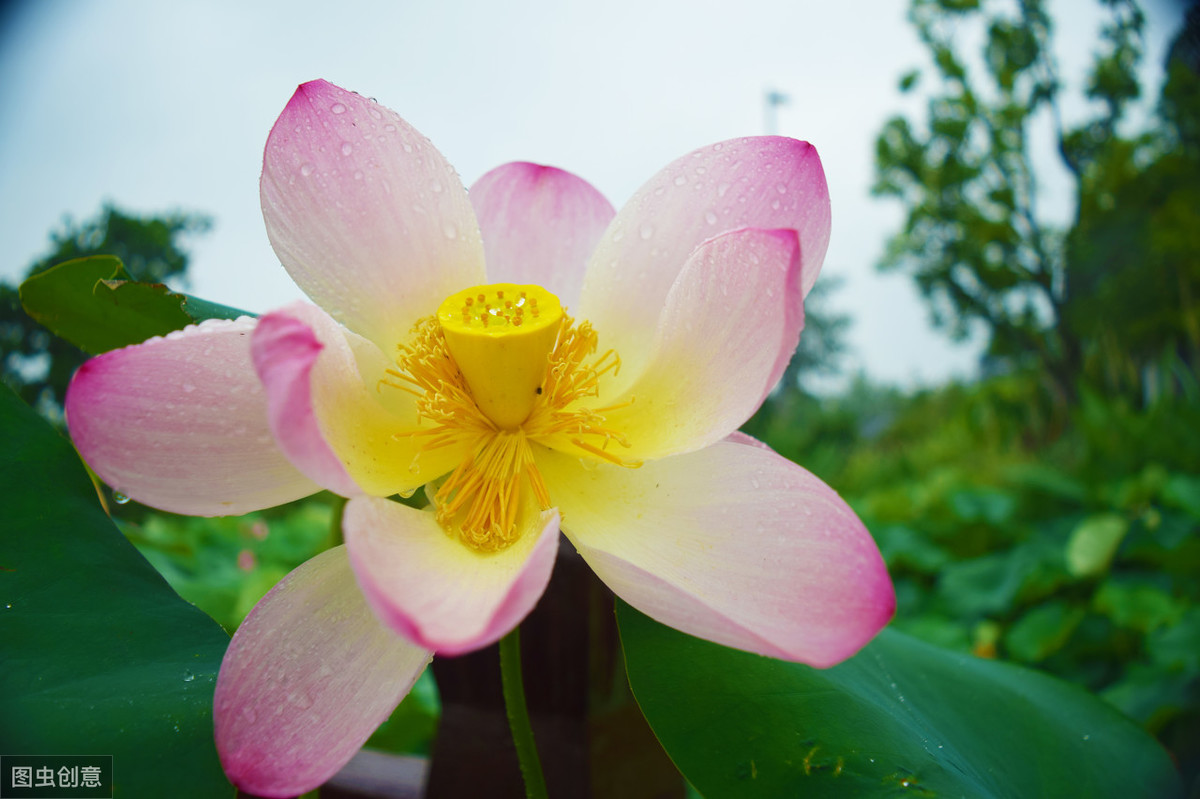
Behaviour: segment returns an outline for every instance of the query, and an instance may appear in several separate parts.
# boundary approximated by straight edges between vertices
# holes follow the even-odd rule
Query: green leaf
[[[170,291],[165,285],[133,281],[117,257],[101,255],[68,261],[28,278],[20,287],[21,302],[28,314],[55,334],[91,354],[97,354],[146,340],[210,318],[236,318],[245,312]]]
[[[1118,547],[1129,529],[1129,521],[1123,516],[1113,513],[1091,515],[1079,523],[1072,532],[1066,550],[1066,559],[1068,570],[1075,577],[1094,576],[1107,570]]]
[[[705,796],[716,797],[997,797],[1170,797],[1181,795],[1181,783],[1166,752],[1131,721],[1081,689],[1027,669],[943,650],[886,629],[854,659],[823,671],[725,648],[664,627],[619,601],[617,614],[631,687],[649,723],[684,776]]]
[[[1010,656],[1017,660],[1029,663],[1038,663],[1063,648],[1085,615],[1085,609],[1074,607],[1061,600],[1053,600],[1024,614],[1009,630],[1005,636],[1005,647]]]
[[[216,674],[229,640],[220,627],[193,606],[181,600],[117,530],[101,508],[94,487],[69,443],[10,391],[0,389],[0,433],[6,445],[0,469],[5,518],[0,530],[0,703],[0,751],[5,754],[114,756],[115,797],[214,797],[234,794],[221,769],[214,746],[211,713]]]

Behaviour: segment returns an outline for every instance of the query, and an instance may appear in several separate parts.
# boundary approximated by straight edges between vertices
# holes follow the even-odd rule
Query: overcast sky
[[[139,0],[42,0],[17,4],[0,36],[0,238],[0,277],[14,281],[47,248],[48,234],[66,214],[87,219],[107,200],[142,214],[179,209],[211,213],[216,228],[194,243],[191,291],[205,298],[261,312],[300,296],[269,248],[259,208],[257,184],[266,134],[298,83],[320,76],[393,108],[434,141],[468,184],[505,161],[528,160],[562,167],[590,180],[618,207],[659,168],[696,147],[729,138],[764,133],[764,92],[773,88],[791,97],[777,116],[778,133],[812,141],[822,156],[833,203],[833,234],[823,273],[846,279],[833,303],[853,316],[850,369],[862,366],[875,379],[908,384],[973,373],[976,348],[951,344],[932,329],[908,277],[877,274],[873,266],[903,216],[897,204],[870,199],[874,138],[888,115],[919,110],[918,98],[900,98],[897,78],[926,59],[904,15],[908,0],[742,0],[738,3],[637,0],[498,2],[320,2],[316,0],[180,3]],[[1059,33],[1057,54],[1069,89],[1079,89],[1099,22],[1096,0],[1050,0]],[[1178,6],[1155,0],[1149,6],[1148,72],[1157,76],[1165,48],[1181,17]],[[1045,207],[1062,220],[1073,211],[1061,175],[1047,175]]]

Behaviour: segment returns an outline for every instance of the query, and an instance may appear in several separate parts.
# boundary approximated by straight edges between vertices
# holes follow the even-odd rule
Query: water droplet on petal
[[[117,491],[112,491],[112,497],[114,502],[119,505],[123,505],[130,502],[130,497],[122,493]]]
[[[348,142],[344,142],[341,147],[341,151],[344,156],[348,156],[352,153],[353,149],[352,145]]]
[[[369,113],[374,119],[378,120],[382,119],[382,114],[377,108],[371,107],[373,108],[369,108]]]
[[[717,215],[711,210],[705,213],[705,218],[706,222],[710,225],[714,225],[717,223],[718,219]]]
[[[185,672],[183,679],[184,682],[190,682],[195,679],[195,675],[190,672]]]
[[[681,186],[687,183],[687,177],[683,175],[678,175],[674,180],[675,185]]]
[[[458,235],[458,231],[456,226],[450,223],[446,223],[443,228],[444,235],[449,239],[455,239]]]
[[[640,235],[643,240],[649,240],[654,234],[654,226],[647,224],[643,224],[639,231]]]
[[[353,175],[355,180],[363,180],[363,172],[360,170],[356,170]]]
[[[186,382],[181,384],[181,387],[185,392],[189,393],[193,392],[196,388],[195,384],[187,383]]]
[[[443,191],[443,187],[440,182],[436,180],[432,182],[431,187],[432,191],[436,193],[440,193]]]
[[[310,163],[303,163],[300,168],[301,175],[306,177],[311,175],[314,170],[314,166]]]
[[[776,186],[776,190],[781,194],[786,194],[788,189],[784,183],[778,183]]]
[[[332,105],[330,110],[334,114],[338,115],[343,114],[347,110],[345,105],[344,105],[339,102]]]

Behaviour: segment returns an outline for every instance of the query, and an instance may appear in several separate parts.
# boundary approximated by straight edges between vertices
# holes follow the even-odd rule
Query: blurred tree
[[[1082,173],[1077,221],[1066,240],[1066,255],[1075,295],[1065,318],[1074,336],[1082,342],[1086,372],[1109,390],[1140,389],[1146,401],[1179,381],[1154,375],[1182,367],[1194,375],[1200,368],[1200,7],[1193,7],[1169,54],[1166,79],[1158,110],[1162,126],[1134,141],[1101,146],[1090,142],[1092,131],[1080,131],[1081,146],[1099,154]]]
[[[135,280],[159,284],[173,278],[180,283],[185,282],[188,257],[179,240],[182,236],[206,232],[211,226],[211,219],[205,215],[180,213],[142,217],[125,213],[107,203],[95,218],[78,224],[67,218],[60,230],[51,233],[51,251],[27,269],[26,279],[66,260],[99,254],[117,255]],[[60,421],[66,386],[75,369],[88,357],[81,350],[49,333],[23,311],[17,287],[0,282],[0,379],[51,420]]]
[[[889,120],[878,137],[875,194],[898,198],[909,208],[905,227],[891,239],[880,268],[909,271],[930,303],[936,323],[961,340],[976,326],[984,328],[988,342],[985,358],[997,365],[1017,367],[1034,364],[1044,369],[1059,398],[1069,397],[1082,356],[1076,328],[1061,324],[1067,306],[1076,295],[1071,264],[1064,251],[1065,233],[1046,224],[1037,207],[1038,177],[1030,144],[1036,122],[1049,115],[1062,161],[1076,181],[1079,196],[1091,193],[1117,160],[1136,162],[1141,143],[1120,138],[1116,129],[1139,92],[1136,71],[1141,55],[1142,14],[1133,0],[1100,0],[1109,13],[1086,93],[1100,108],[1090,121],[1071,131],[1064,130],[1060,110],[1062,88],[1050,48],[1052,25],[1042,0],[1019,0],[1014,4],[983,0],[912,0],[910,18],[931,54],[941,84],[929,101],[927,129],[922,130],[902,116]],[[974,22],[982,23],[985,34],[981,63],[970,64],[956,50],[955,35]],[[919,72],[902,77],[900,89],[907,92],[918,84]]]

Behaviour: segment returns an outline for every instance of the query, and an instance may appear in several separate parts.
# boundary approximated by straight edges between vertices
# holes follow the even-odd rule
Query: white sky
[[[427,134],[458,169],[466,185],[500,162],[527,160],[559,166],[590,180],[618,207],[659,168],[696,147],[727,138],[764,133],[763,91],[777,88],[792,99],[778,114],[778,133],[812,141],[822,156],[832,198],[834,227],[824,274],[845,276],[834,305],[852,314],[850,370],[861,366],[876,379],[912,385],[973,373],[977,349],[953,345],[928,327],[927,314],[906,276],[878,274],[873,266],[903,216],[898,204],[870,199],[875,137],[888,115],[921,110],[917,98],[902,99],[895,88],[900,74],[926,61],[905,16],[908,0],[760,0],[659,2],[653,0],[396,2],[274,0],[179,3],[144,0],[40,0],[21,7],[0,43],[0,277],[14,281],[48,246],[48,234],[67,213],[79,221],[94,214],[106,198],[129,210],[151,214],[177,208],[213,214],[216,228],[192,245],[191,291],[208,299],[256,311],[265,311],[300,296],[269,248],[259,208],[257,184],[266,134],[298,83],[320,77],[379,100]],[[1079,88],[1100,20],[1095,0],[1050,0],[1058,29],[1059,59],[1068,88]],[[1147,70],[1155,76],[1180,17],[1151,2]],[[1063,220],[1073,212],[1064,183],[1046,182],[1046,207]]]

